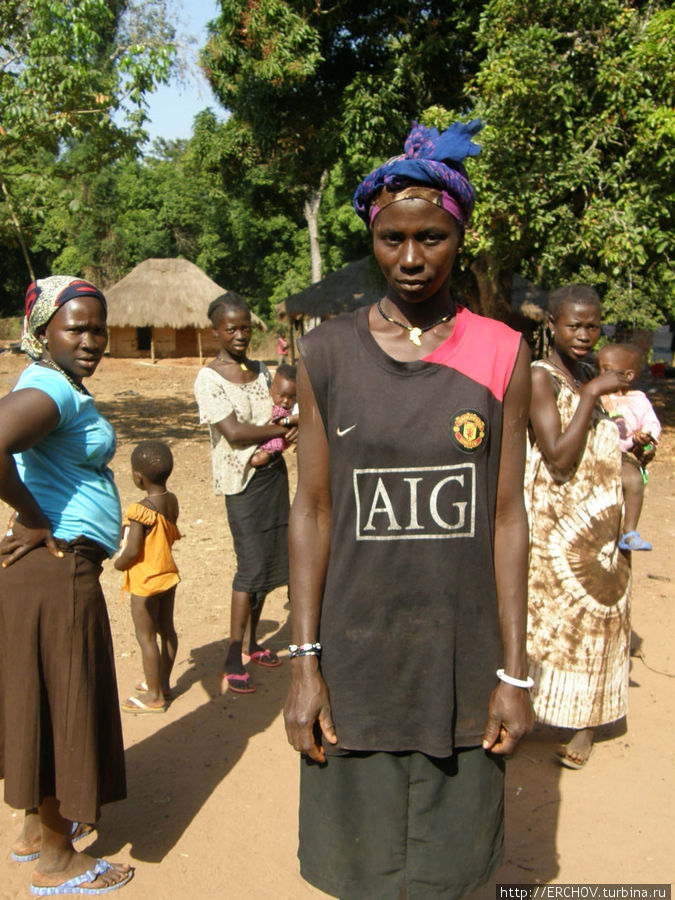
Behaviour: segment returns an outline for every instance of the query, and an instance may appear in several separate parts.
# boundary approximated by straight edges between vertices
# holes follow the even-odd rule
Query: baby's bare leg
[[[253,455],[250,460],[250,465],[253,467],[259,467],[264,465],[268,463],[271,457],[269,452],[262,450],[257,450]]]
[[[623,462],[621,473],[625,510],[623,532],[638,531],[638,524],[644,499],[644,485],[641,472],[638,467],[629,462]]]

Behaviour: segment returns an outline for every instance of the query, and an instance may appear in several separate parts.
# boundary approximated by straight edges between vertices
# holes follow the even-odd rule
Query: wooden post
[[[155,329],[151,329],[151,361],[154,365],[156,362],[155,353],[154,330]]]
[[[297,357],[296,350],[294,334],[294,323],[293,319],[290,315],[288,316],[289,326],[288,332],[289,334],[290,353],[291,359],[291,364],[295,366]]]
[[[201,331],[199,327],[198,326],[197,330],[198,353],[199,353],[200,366],[204,365],[203,364],[203,355],[202,342]]]

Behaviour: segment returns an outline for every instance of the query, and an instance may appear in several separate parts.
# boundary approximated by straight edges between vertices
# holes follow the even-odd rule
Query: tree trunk
[[[11,218],[16,230],[19,242],[28,270],[31,282],[35,281],[35,277],[31,261],[21,228],[20,223],[15,213],[9,192],[3,176],[0,172],[0,186],[9,210]]]
[[[508,321],[510,314],[510,305],[504,294],[500,280],[499,269],[495,262],[482,250],[470,266],[476,279],[479,295],[479,311],[481,315],[503,321]]]
[[[304,215],[307,223],[309,235],[312,283],[320,281],[322,277],[322,261],[319,240],[318,218],[322,195],[328,174],[327,170],[324,170],[321,175],[319,186],[304,203]]]

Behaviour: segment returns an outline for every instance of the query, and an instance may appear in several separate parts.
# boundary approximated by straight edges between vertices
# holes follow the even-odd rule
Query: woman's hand
[[[495,754],[508,755],[513,753],[519,740],[532,729],[534,722],[534,714],[529,693],[526,689],[500,682],[491,694],[488,713],[488,718],[483,737],[483,748]]]
[[[13,516],[10,520],[10,527],[0,542],[0,555],[10,554],[2,562],[2,568],[8,567],[36,547],[44,544],[52,555],[59,558],[63,558],[64,554],[57,546],[50,526],[46,519],[41,523],[36,523],[30,526],[19,521],[17,516]]]
[[[326,762],[325,752],[315,728],[317,722],[323,737],[331,744],[337,744],[337,737],[332,719],[330,704],[327,687],[318,669],[315,658],[302,657],[292,661],[293,677],[284,709],[284,717],[288,741],[294,749],[320,763]]]

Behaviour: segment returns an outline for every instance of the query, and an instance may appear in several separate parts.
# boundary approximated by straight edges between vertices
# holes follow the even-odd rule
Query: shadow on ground
[[[290,677],[290,665],[268,670],[250,664],[248,668],[253,669],[258,690],[252,697],[220,693],[220,677],[224,657],[225,641],[216,641],[192,650],[190,656],[191,667],[178,678],[176,705],[181,703],[181,696],[200,683],[210,699],[203,705],[166,725],[126,750],[128,800],[105,807],[95,843],[87,851],[97,856],[116,856],[126,844],[131,843],[131,856],[137,861],[160,862],[174,847],[219,784],[238,763],[253,736],[266,730],[278,715],[284,703]],[[276,651],[289,642],[289,627],[287,623],[265,644]],[[275,629],[279,624],[262,621],[259,634]]]

